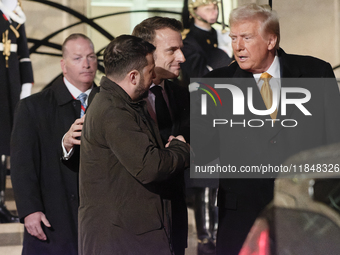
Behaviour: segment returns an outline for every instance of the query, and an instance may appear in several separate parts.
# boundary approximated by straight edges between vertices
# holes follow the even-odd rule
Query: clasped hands
[[[168,142],[165,146],[165,148],[169,147],[170,142],[174,139],[177,139],[185,143],[186,143],[186,141],[182,135],[179,135],[175,137],[176,136],[170,135],[168,139]]]

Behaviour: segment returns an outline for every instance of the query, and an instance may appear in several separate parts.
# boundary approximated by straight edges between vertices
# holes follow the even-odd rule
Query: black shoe
[[[215,255],[216,253],[216,247],[214,241],[210,239],[206,238],[202,239],[204,240],[198,240],[197,253],[199,255]]]
[[[0,208],[0,223],[14,223],[19,222],[19,218],[18,217],[11,214],[8,210],[5,205],[1,205]]]

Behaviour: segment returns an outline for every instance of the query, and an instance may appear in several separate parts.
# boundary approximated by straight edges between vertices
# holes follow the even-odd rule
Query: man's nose
[[[88,58],[84,58],[83,63],[83,67],[88,68],[90,67],[90,63],[89,65],[90,61]]]
[[[239,51],[244,49],[244,43],[242,39],[240,38],[241,39],[236,39],[236,42],[234,43],[234,47],[235,49],[233,50]]]
[[[177,53],[177,54],[176,58],[179,63],[182,63],[186,61],[186,60],[182,51],[182,50],[179,49]]]

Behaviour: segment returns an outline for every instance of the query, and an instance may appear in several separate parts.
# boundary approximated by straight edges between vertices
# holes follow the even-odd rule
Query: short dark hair
[[[153,43],[156,35],[156,30],[164,29],[165,28],[169,28],[175,31],[181,32],[183,28],[182,23],[178,20],[171,18],[156,16],[146,19],[136,26],[135,27],[132,33],[132,35],[139,37],[151,43]]]
[[[93,49],[94,47],[93,43],[90,38],[83,34],[79,33],[74,33],[70,35],[64,40],[64,41],[62,45],[62,56],[64,57],[66,49],[66,45],[69,41],[79,39],[77,38],[82,38],[89,41],[89,42],[92,46]]]
[[[140,38],[134,36],[128,35],[122,35],[115,38],[106,48],[104,52],[104,60],[105,72],[106,76],[111,76],[119,81],[123,79],[128,72],[135,70],[141,72],[148,63],[146,58],[147,54],[152,54],[156,48],[152,44]]]

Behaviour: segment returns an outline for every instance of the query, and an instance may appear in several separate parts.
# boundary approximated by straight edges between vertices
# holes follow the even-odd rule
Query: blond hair
[[[269,5],[259,5],[252,3],[253,4],[248,4],[240,6],[236,8],[230,13],[229,22],[230,27],[235,23],[247,20],[256,20],[260,22],[260,28],[263,35],[269,34],[273,34],[277,36],[277,39],[275,47],[277,49],[279,48],[280,36],[280,31],[279,20],[276,12],[271,9]]]

